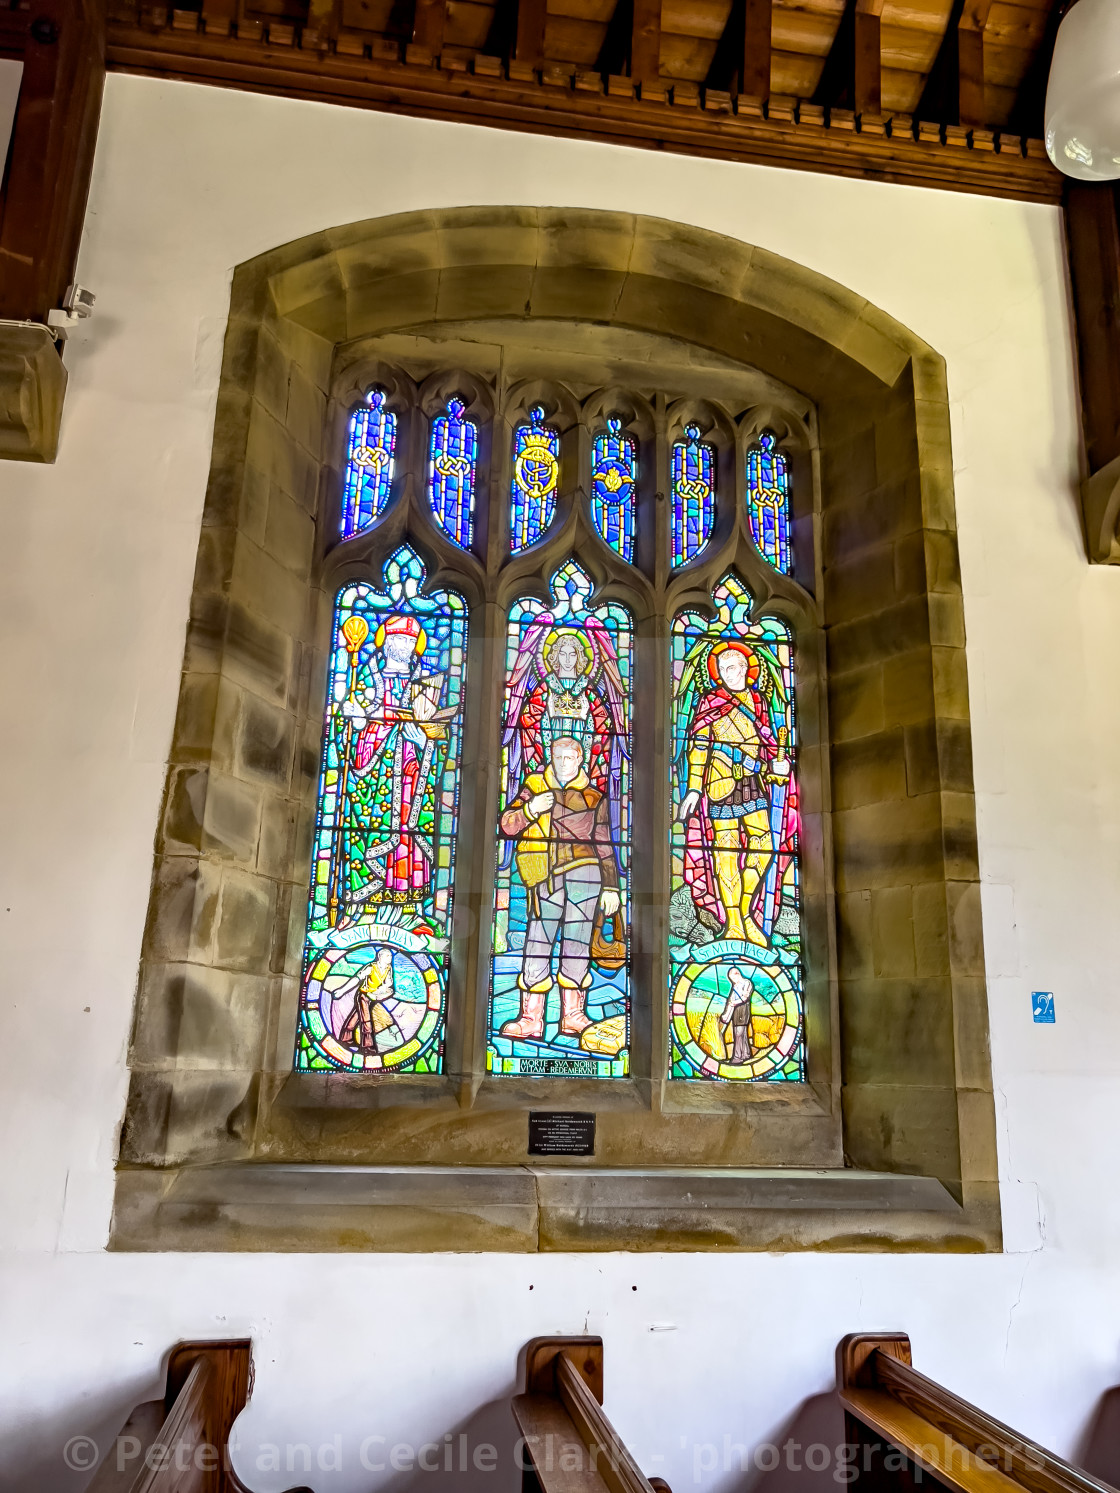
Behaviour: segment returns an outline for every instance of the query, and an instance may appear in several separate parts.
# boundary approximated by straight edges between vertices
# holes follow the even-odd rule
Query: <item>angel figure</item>
[[[544,612],[532,622],[523,635],[510,680],[503,745],[506,771],[504,802],[511,803],[529,775],[543,775],[550,761],[553,743],[563,738],[578,743],[589,784],[608,800],[612,841],[620,842],[622,766],[627,750],[626,694],[611,633],[601,621],[588,615],[577,625],[556,622],[551,612]]]

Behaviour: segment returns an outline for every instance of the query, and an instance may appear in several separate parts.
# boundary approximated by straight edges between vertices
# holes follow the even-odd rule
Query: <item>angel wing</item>
[[[541,642],[552,622],[552,612],[544,612],[528,625],[521,638],[516,659],[508,682],[505,720],[502,738],[504,770],[502,805],[508,805],[519,791],[523,774],[523,756],[519,722],[527,697],[539,681],[537,660]],[[513,850],[512,842],[503,841],[501,847],[501,864],[504,869],[511,861]]]
[[[597,653],[600,671],[600,688],[611,716],[613,728],[624,749],[628,736],[627,694],[610,630],[596,617],[587,617],[585,629]]]
[[[708,655],[717,640],[701,634],[686,655],[676,693],[679,704],[677,719],[683,723],[676,759],[680,760],[687,751],[688,741],[687,730],[699,698],[706,688]]]

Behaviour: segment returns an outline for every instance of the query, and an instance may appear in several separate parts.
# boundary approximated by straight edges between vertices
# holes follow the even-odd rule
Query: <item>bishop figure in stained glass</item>
[[[460,721],[467,619],[463,599],[453,592],[422,593],[423,567],[413,551],[403,547],[386,563],[384,589],[356,581],[341,588],[335,611],[296,1063],[299,1068],[433,1073],[441,1070],[459,774]]]

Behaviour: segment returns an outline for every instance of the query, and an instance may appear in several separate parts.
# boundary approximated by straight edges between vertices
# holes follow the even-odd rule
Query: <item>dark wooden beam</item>
[[[105,17],[100,0],[31,0],[23,60],[24,68],[13,128],[0,222],[0,318],[45,321],[49,311],[59,306],[73,275],[88,191],[105,72]]]
[[[514,55],[517,62],[530,68],[542,67],[545,58],[544,45],[546,18],[546,0],[519,0],[517,12],[516,39]]]
[[[447,15],[447,0],[416,0],[414,14],[412,37],[412,44],[426,50],[433,58],[442,53]]]
[[[660,78],[660,52],[662,0],[632,0],[632,16],[630,74],[633,80],[640,84],[653,84]]]
[[[984,36],[993,0],[954,0],[941,45],[925,84],[915,117],[924,121],[963,126],[968,129],[991,127],[986,98],[985,41]]]
[[[853,50],[854,108],[857,115],[881,116],[882,110],[881,69],[881,15],[885,0],[857,0],[854,22]]]
[[[989,117],[986,102],[986,83],[984,37],[992,0],[965,0],[957,28],[958,106],[957,124],[968,127],[988,127]]]
[[[743,15],[743,49],[739,91],[743,94],[763,99],[769,98],[771,80],[772,23],[772,0],[743,0],[745,8]]]
[[[1069,182],[1065,214],[1078,348],[1083,430],[1089,473],[1082,490],[1087,546],[1091,560],[1120,564],[1120,190],[1110,184],[1094,185]]]

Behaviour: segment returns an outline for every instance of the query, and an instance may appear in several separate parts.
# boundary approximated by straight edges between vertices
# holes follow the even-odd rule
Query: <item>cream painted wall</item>
[[[519,135],[116,76],[109,78],[79,275],[99,301],[67,348],[70,383],[58,464],[0,469],[0,620],[6,708],[0,728],[5,1150],[0,1166],[2,1486],[80,1489],[61,1454],[69,1436],[104,1433],[155,1382],[161,1353],[178,1337],[249,1333],[257,1344],[256,1394],[241,1423],[240,1471],[260,1490],[306,1481],[330,1493],[412,1483],[408,1476],[361,1467],[362,1438],[435,1442],[468,1423],[473,1440],[502,1442],[500,1472],[472,1481],[501,1493],[514,1488],[507,1409],[517,1349],[535,1332],[591,1330],[606,1336],[608,1408],[647,1471],[723,1493],[745,1482],[723,1442],[763,1442],[832,1381],[832,1347],[846,1330],[905,1327],[921,1367],[1063,1453],[1076,1449],[1101,1391],[1120,1378],[1120,1210],[1115,1137],[1120,1127],[1120,1028],[1114,924],[1120,893],[1120,573],[1086,565],[1074,505],[1079,453],[1060,219],[1046,208]],[[985,1258],[829,1256],[381,1257],[126,1257],[104,1253],[134,984],[203,496],[231,267],[260,251],[332,224],[428,206],[508,202],[612,208],[676,218],[763,245],[849,285],[931,342],[948,361],[966,610],[1006,1254]],[[256,1470],[262,1443],[307,1442],[342,1470]],[[1030,990],[1056,991],[1057,1025],[1031,1025]]]

